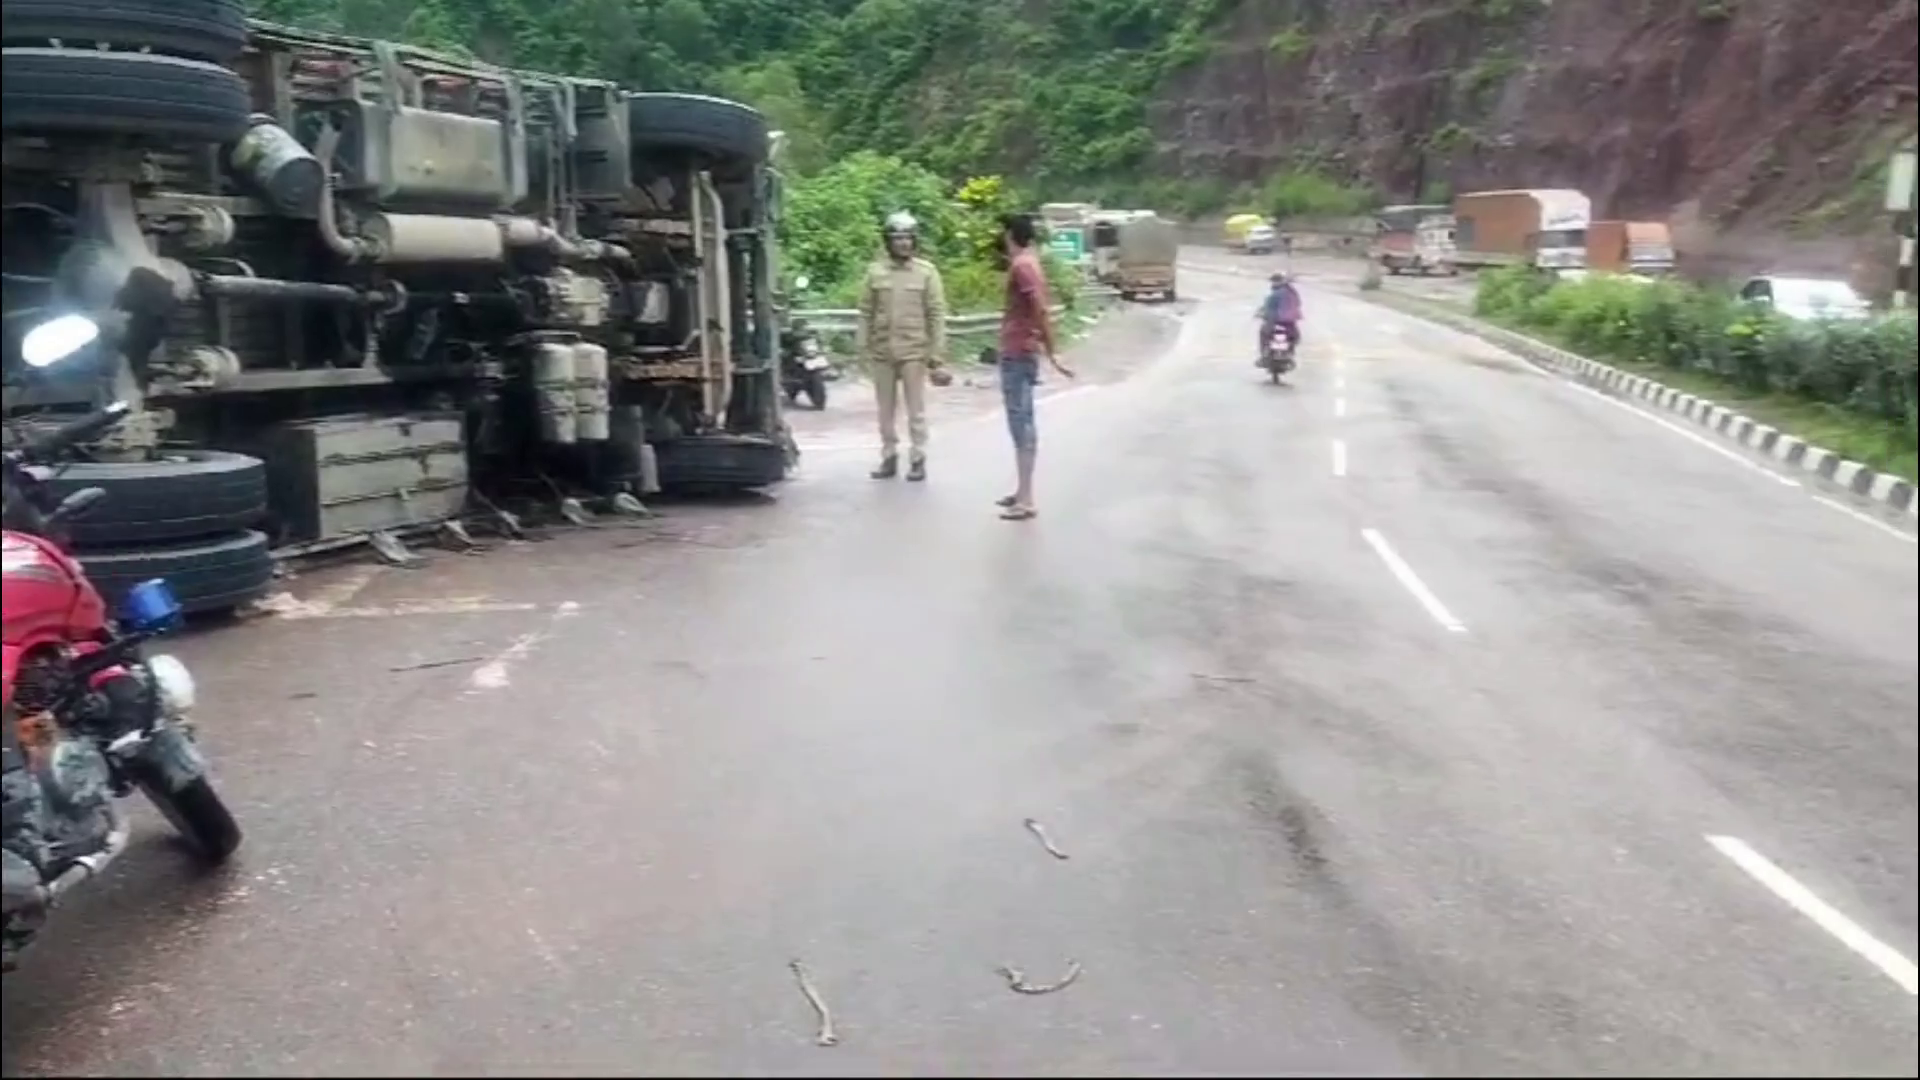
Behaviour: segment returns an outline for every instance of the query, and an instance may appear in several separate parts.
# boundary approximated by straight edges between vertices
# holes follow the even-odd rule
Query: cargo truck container
[[[1177,298],[1176,267],[1179,242],[1178,232],[1170,222],[1149,214],[1136,217],[1119,225],[1115,277],[1114,284],[1124,300],[1133,300],[1145,294],[1157,294],[1169,302]]]
[[[1588,231],[1587,268],[1596,272],[1660,276],[1672,273],[1675,263],[1675,254],[1668,226],[1662,222],[1601,221],[1592,223]]]
[[[1585,268],[1592,202],[1584,193],[1569,189],[1527,189],[1480,192],[1460,195],[1455,200],[1457,264],[1469,267],[1528,265],[1553,272]]]

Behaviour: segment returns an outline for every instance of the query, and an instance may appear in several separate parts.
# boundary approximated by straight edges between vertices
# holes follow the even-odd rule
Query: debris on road
[[[1070,857],[1057,847],[1051,840],[1040,823],[1036,819],[1026,818],[1023,822],[1024,826],[1034,835],[1049,854],[1060,860],[1066,860]]]
[[[812,982],[804,965],[800,960],[794,959],[789,965],[795,976],[802,992],[818,1016],[820,1025],[815,1041],[817,1046],[828,1047],[837,1045],[839,1041],[833,1023],[831,1012]]]
[[[483,656],[463,656],[436,660],[424,661],[411,664],[395,666],[389,669],[391,673],[400,673],[426,670],[484,662],[487,658]]]
[[[1064,989],[1074,983],[1082,972],[1081,965],[1075,960],[1069,959],[1066,974],[1057,982],[1045,984],[1034,984],[1027,981],[1022,971],[1009,965],[1003,965],[998,971],[1007,981],[1009,989],[1016,993],[1027,995],[1039,995],[1050,994]]]
[[[1198,672],[1192,672],[1191,677],[1200,681],[1207,682],[1233,684],[1249,684],[1256,681],[1253,677],[1223,675]]]

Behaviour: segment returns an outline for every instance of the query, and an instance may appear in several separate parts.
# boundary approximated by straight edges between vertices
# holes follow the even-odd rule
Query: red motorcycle
[[[116,799],[139,792],[149,799],[207,863],[222,863],[241,843],[241,830],[214,788],[185,716],[194,704],[194,683],[184,664],[169,655],[146,655],[143,646],[181,624],[181,606],[162,580],[147,581],[129,591],[116,618],[60,541],[61,524],[82,514],[106,495],[98,488],[82,489],[51,506],[44,487],[65,452],[110,430],[129,410],[119,402],[0,454],[5,499],[0,558],[0,695],[3,699],[4,785],[0,859],[3,863],[0,969],[12,970],[61,895],[96,875],[126,848],[130,829]]]

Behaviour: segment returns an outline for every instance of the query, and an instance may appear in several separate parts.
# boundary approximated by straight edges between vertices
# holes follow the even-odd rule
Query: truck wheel
[[[56,40],[67,46],[108,45],[130,50],[145,49],[192,59],[227,62],[240,55],[248,40],[245,4],[240,0],[7,0],[0,12],[0,37],[7,45],[44,45]]]
[[[654,445],[662,489],[686,491],[749,490],[771,486],[784,479],[787,467],[786,455],[777,439],[729,434],[684,437]]]
[[[187,614],[224,613],[263,596],[272,584],[274,567],[267,536],[259,531],[249,530],[221,538],[123,550],[76,553],[85,571],[110,608],[116,608],[124,594],[135,585],[156,578],[165,579]]]
[[[67,533],[78,548],[141,545],[225,534],[253,525],[264,517],[268,508],[267,477],[264,462],[248,456],[217,451],[191,450],[168,452],[158,461],[83,463],[71,464],[45,486],[56,500],[82,488],[100,487],[108,496],[87,513],[67,523]]]
[[[247,86],[237,74],[216,64],[156,55],[45,48],[7,48],[0,52],[0,92],[6,103],[0,122],[5,130],[136,136],[166,141],[220,144],[235,140],[247,129],[251,106]]]
[[[756,165],[765,161],[769,152],[769,125],[764,115],[751,107],[723,99],[692,94],[638,93],[629,96],[629,129],[633,147],[686,150],[737,159]]]

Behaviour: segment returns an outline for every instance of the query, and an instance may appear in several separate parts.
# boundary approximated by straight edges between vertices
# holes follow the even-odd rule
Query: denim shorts
[[[1029,451],[1037,448],[1037,431],[1035,409],[1035,388],[1038,382],[1038,356],[1031,354],[1002,354],[999,359],[999,378],[1009,431],[1016,449]]]

